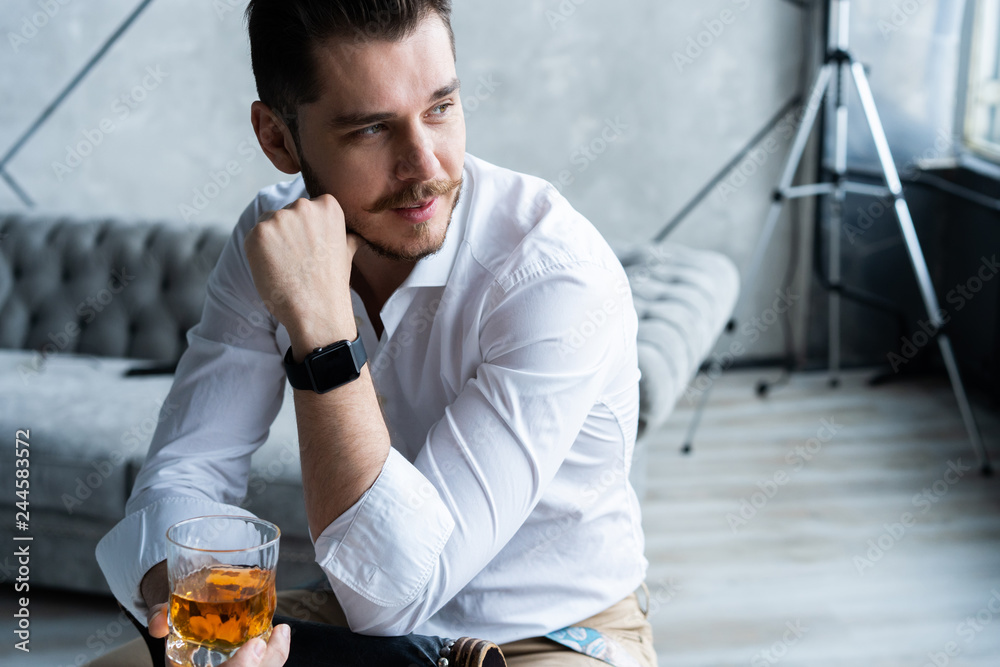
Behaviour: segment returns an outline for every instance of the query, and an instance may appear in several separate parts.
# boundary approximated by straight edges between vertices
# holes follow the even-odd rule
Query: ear
[[[254,101],[251,107],[251,121],[261,148],[275,167],[286,174],[297,174],[301,169],[297,148],[290,130],[283,120],[269,107],[261,101]]]

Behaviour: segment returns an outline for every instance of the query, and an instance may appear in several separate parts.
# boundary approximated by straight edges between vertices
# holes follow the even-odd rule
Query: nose
[[[439,164],[434,151],[434,144],[426,129],[418,126],[413,128],[406,133],[401,142],[399,155],[397,159],[396,174],[400,180],[409,181],[427,181],[433,179],[438,172]]]

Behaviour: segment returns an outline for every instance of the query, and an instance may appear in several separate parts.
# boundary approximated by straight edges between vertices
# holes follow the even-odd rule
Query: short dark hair
[[[345,43],[344,54],[347,58],[354,47],[377,40],[398,41],[410,36],[429,11],[436,12],[447,26],[454,56],[455,52],[454,36],[450,24],[451,0],[250,0],[246,11],[252,66],[260,100],[284,118],[296,136],[295,110],[299,105],[317,101],[322,91],[312,50],[330,38],[355,38]]]

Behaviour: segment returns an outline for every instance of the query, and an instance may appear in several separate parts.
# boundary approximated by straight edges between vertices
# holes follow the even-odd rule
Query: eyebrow
[[[372,113],[360,112],[351,112],[335,116],[328,122],[334,128],[357,127],[366,126],[383,122],[395,118],[397,114],[390,112],[376,112]],[[430,103],[453,94],[460,88],[460,81],[455,77],[452,81],[432,93],[429,99]]]

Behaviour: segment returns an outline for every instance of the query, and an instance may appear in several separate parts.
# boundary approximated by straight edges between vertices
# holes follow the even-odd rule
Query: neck
[[[416,265],[416,261],[403,261],[389,259],[375,253],[369,247],[362,245],[354,255],[351,278],[351,285],[362,299],[369,313],[378,313],[384,304],[406,279]]]

